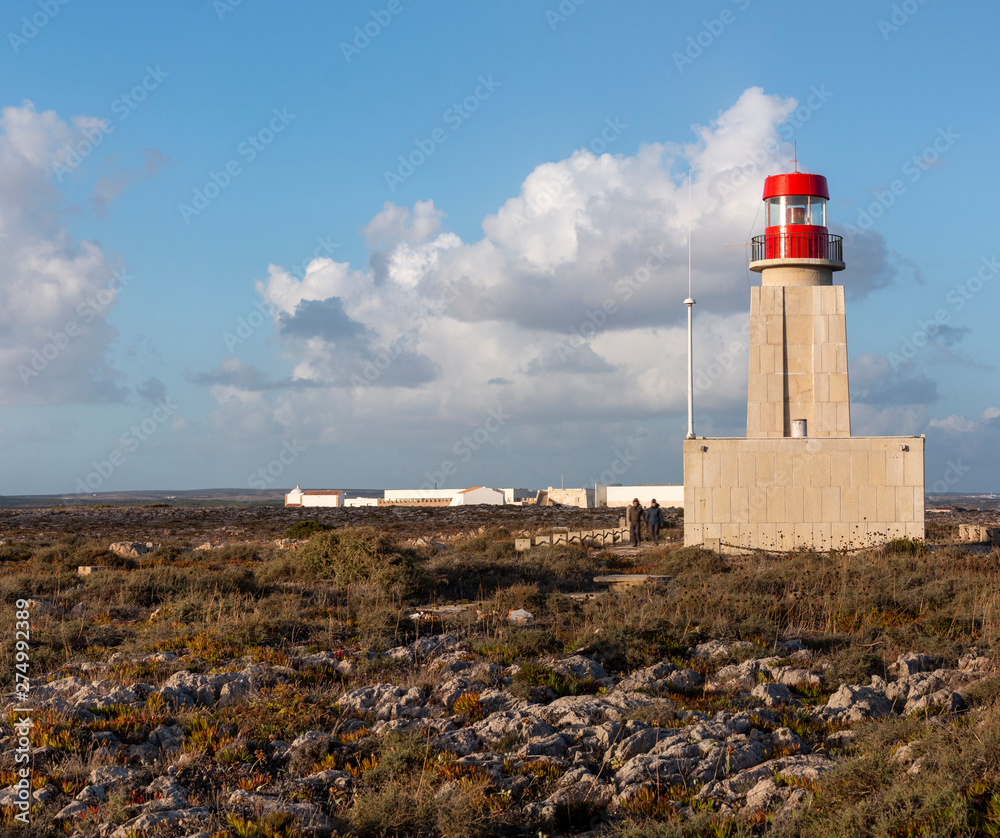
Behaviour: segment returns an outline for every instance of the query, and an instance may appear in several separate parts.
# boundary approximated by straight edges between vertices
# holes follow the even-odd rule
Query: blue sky
[[[679,482],[686,420],[684,334],[688,168],[692,170],[698,433],[745,434],[747,271],[743,242],[760,228],[763,177],[788,165],[796,141],[801,166],[830,180],[830,228],[844,234],[854,434],[927,434],[927,488],[982,492],[1000,488],[1000,403],[996,371],[998,106],[995,4],[934,2],[814,4],[744,0],[676,5],[647,2],[296,2],[180,0],[152,3],[11,0],[0,15],[0,438],[4,494],[204,487],[342,487],[590,484],[619,472],[616,483]]]

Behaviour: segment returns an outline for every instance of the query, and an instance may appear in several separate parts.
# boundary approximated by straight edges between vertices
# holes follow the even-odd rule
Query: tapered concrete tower
[[[924,538],[924,440],[920,437],[851,437],[844,286],[833,284],[833,273],[845,270],[841,237],[830,234],[825,224],[829,190],[824,176],[795,172],[765,179],[766,231],[753,239],[750,269],[761,274],[761,286],[751,287],[747,439],[689,439],[684,442],[685,543],[727,551],[751,549],[856,549],[903,537]]]
[[[825,177],[799,172],[768,177],[765,181],[766,233],[754,239],[750,270],[761,273],[761,286],[751,288],[750,366],[747,437],[788,437],[801,433],[816,437],[850,436],[850,420],[844,287],[833,285],[833,273],[844,269],[841,237],[829,234],[826,225],[826,206],[829,194]]]

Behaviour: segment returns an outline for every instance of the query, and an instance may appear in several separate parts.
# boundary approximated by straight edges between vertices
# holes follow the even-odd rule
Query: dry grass
[[[613,554],[564,545],[515,553],[512,528],[496,528],[438,549],[401,544],[377,529],[318,530],[300,549],[281,551],[255,541],[197,554],[168,545],[131,562],[110,556],[106,542],[76,537],[0,546],[5,573],[0,580],[0,632],[12,635],[16,599],[31,596],[54,604],[58,614],[32,617],[32,673],[75,673],[82,662],[112,663],[101,676],[123,683],[161,683],[178,669],[238,668],[255,659],[281,665],[304,653],[329,649],[355,662],[353,675],[328,669],[298,670],[287,684],[267,688],[238,710],[167,713],[150,707],[148,718],[112,713],[88,724],[54,717],[45,733],[60,753],[59,782],[79,783],[99,760],[94,732],[112,729],[136,744],[160,721],[178,721],[207,745],[199,754],[225,777],[200,793],[221,800],[239,783],[279,782],[265,761],[253,769],[241,758],[243,743],[252,762],[256,749],[277,738],[288,742],[307,730],[347,731],[335,702],[345,690],[378,681],[432,689],[435,676],[375,653],[432,632],[453,631],[471,654],[494,663],[522,665],[514,691],[527,696],[591,693],[598,685],[554,675],[538,659],[580,650],[617,675],[666,659],[708,675],[730,660],[692,660],[686,649],[708,639],[747,640],[766,648],[781,638],[803,637],[830,685],[866,682],[905,651],[930,652],[952,666],[971,646],[993,651],[1000,641],[1000,553],[946,547],[921,552],[905,546],[853,555],[802,553],[779,557],[726,557],[696,549],[662,547],[645,551],[635,563]],[[622,838],[691,835],[987,835],[1000,822],[1000,679],[983,681],[967,694],[974,711],[968,720],[936,726],[907,721],[871,726],[847,763],[821,783],[809,811],[777,823],[748,823],[705,811],[683,822],[664,813],[630,814],[608,827]],[[441,756],[419,737],[363,737],[344,740],[330,764],[353,764],[360,773],[357,794],[338,805],[344,830],[363,836],[392,834],[481,835],[509,833],[516,820],[487,778],[440,766]],[[667,587],[596,593],[592,577],[605,569],[634,570],[640,567],[675,577]],[[676,694],[643,720],[669,727],[686,708],[709,712],[736,709],[727,697]],[[438,618],[430,627],[407,615],[430,604],[465,600],[478,604],[463,614]],[[904,741],[925,761],[915,776],[890,757]],[[12,650],[0,645],[0,689],[12,689]],[[115,564],[117,571],[80,579],[74,571],[77,564]],[[530,626],[510,625],[506,613],[524,607],[536,617]],[[804,738],[819,743],[822,732],[791,716]],[[164,650],[179,655],[173,662],[143,663],[142,658]],[[564,812],[574,829],[594,813]],[[466,698],[461,712],[476,715],[475,700]],[[566,595],[592,591],[588,600]],[[81,603],[83,615],[68,614]]]

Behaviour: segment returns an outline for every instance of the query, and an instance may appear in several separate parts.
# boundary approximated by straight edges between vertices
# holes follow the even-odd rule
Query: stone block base
[[[924,539],[924,439],[917,437],[831,437],[823,438],[727,439],[697,439],[684,441],[685,545],[711,544],[726,553],[751,550],[854,549],[876,546],[898,538]]]

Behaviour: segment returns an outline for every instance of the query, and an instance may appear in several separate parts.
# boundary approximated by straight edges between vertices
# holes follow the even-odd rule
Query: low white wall
[[[301,501],[301,507],[340,507],[342,495],[338,494],[334,495],[312,495],[304,491]]]
[[[592,508],[594,505],[594,490],[579,488],[565,489],[549,487],[547,491],[549,501],[563,505],[581,508]]]
[[[445,499],[450,500],[460,490],[454,489],[386,489],[384,495],[385,501],[392,502],[411,500]]]
[[[662,508],[675,507],[684,508],[684,485],[642,485],[640,486],[608,486],[606,490],[607,494],[607,506],[612,507],[622,507],[630,505],[634,498],[638,498],[643,507],[648,507],[654,497]]]
[[[504,505],[505,501],[504,494],[500,491],[485,487],[481,487],[469,490],[457,492],[451,502],[450,506],[474,505],[478,504],[497,505]]]
[[[510,504],[527,500],[534,500],[536,493],[530,490],[521,488],[504,488],[499,490],[503,492],[505,503]]]
[[[377,507],[379,503],[378,498],[356,497],[358,498],[346,498],[344,502],[344,507]]]

